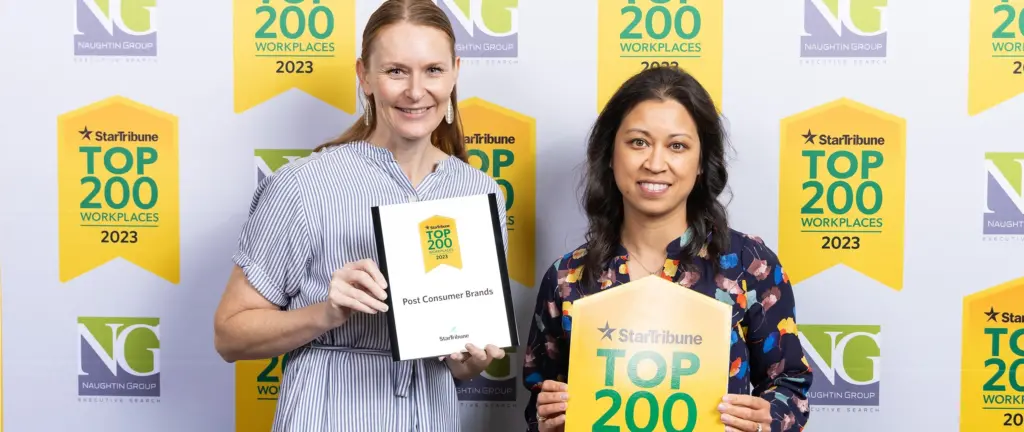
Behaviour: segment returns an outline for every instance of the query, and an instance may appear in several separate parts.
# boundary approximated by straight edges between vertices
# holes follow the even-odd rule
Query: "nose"
[[[651,172],[658,173],[665,171],[667,168],[667,162],[664,147],[659,145],[651,145],[647,154],[647,158],[644,164],[644,168]]]
[[[414,101],[417,101],[423,97],[426,92],[424,84],[424,78],[418,73],[412,73],[408,81],[408,86],[405,92],[407,97]]]

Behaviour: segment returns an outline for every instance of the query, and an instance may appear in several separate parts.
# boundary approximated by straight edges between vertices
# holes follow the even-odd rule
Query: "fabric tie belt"
[[[391,372],[395,396],[402,397],[408,397],[411,385],[414,368],[420,369],[417,371],[422,376],[423,372],[422,367],[422,363],[418,361],[393,361],[391,367]],[[384,357],[391,359],[391,351],[330,345],[313,342],[307,345],[311,348],[365,355],[372,355]]]

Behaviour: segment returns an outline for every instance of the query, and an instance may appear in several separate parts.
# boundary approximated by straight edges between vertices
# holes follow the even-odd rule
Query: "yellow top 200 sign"
[[[972,0],[970,11],[970,38],[968,108],[969,115],[976,115],[1010,99],[1024,92],[1024,0]]]
[[[297,88],[349,114],[355,114],[356,78],[354,64],[356,58],[355,41],[355,1],[345,0],[234,0],[234,39],[235,113],[241,113],[290,89]]]
[[[721,0],[601,0],[598,4],[598,69],[597,110],[601,111],[614,92],[631,76],[643,70],[658,67],[680,67],[695,77],[707,90],[716,104],[721,108],[722,84],[723,7]]]

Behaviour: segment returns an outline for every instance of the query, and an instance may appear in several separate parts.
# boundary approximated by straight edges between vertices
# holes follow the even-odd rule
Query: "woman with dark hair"
[[[733,306],[733,330],[728,391],[719,407],[727,431],[760,432],[796,432],[805,427],[809,414],[807,395],[813,377],[796,334],[794,291],[774,252],[758,238],[729,228],[726,209],[718,200],[729,178],[724,156],[725,132],[712,99],[696,79],[675,67],[643,70],[623,84],[598,117],[589,138],[583,203],[589,224],[585,244],[557,259],[546,273],[540,285],[523,368],[524,385],[533,392],[525,413],[530,432],[563,431],[568,395],[568,373],[572,301],[653,274]]]

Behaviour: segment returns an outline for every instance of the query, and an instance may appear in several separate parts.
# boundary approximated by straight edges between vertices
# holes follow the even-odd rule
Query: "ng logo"
[[[985,153],[986,188],[986,202],[984,210],[984,218],[983,235],[1024,235],[1024,153]]]
[[[799,338],[813,369],[813,384],[809,396],[811,406],[879,406],[880,374],[880,326],[874,325],[799,325]]]
[[[887,47],[887,27],[886,18],[887,0],[804,0],[804,13],[803,32],[801,36],[801,57],[838,57],[853,58],[886,57]]]
[[[156,41],[157,35],[156,0],[76,0],[75,14],[74,51],[76,56],[121,56],[152,57],[157,55]]]
[[[461,402],[516,403],[516,389],[519,384],[517,377],[516,369],[512,367],[515,348],[507,348],[505,358],[493,360],[487,368],[477,377],[457,384],[458,397]]]
[[[265,178],[270,176],[280,168],[288,163],[311,154],[313,150],[297,149],[255,149],[254,156],[256,184],[260,184]]]
[[[456,55],[466,58],[518,58],[518,0],[435,0],[452,22],[456,37]]]
[[[111,396],[160,397],[160,335],[158,318],[133,318],[79,317],[77,326],[79,337],[79,384],[78,395],[83,396]]]

